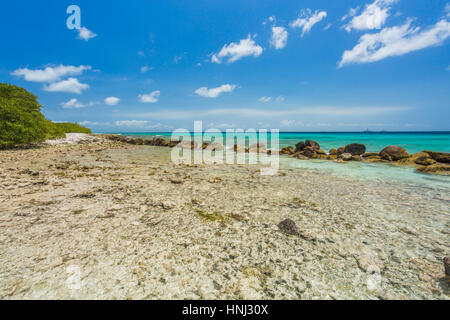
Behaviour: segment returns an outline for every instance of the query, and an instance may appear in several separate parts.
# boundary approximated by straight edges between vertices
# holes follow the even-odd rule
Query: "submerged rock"
[[[278,224],[279,229],[283,232],[287,234],[294,235],[298,235],[299,233],[298,229],[295,223],[295,222],[290,219],[285,219]]]
[[[427,166],[418,168],[417,171],[419,172],[433,174],[450,175],[450,165],[445,165],[435,164],[433,165]]]
[[[398,146],[389,146],[385,148],[380,152],[381,159],[392,161],[397,161],[409,157],[409,153],[403,148]]]
[[[353,155],[359,155],[357,156],[364,154],[366,150],[366,146],[362,144],[356,143],[352,143],[354,144],[350,144],[344,147],[344,153],[350,153]]]

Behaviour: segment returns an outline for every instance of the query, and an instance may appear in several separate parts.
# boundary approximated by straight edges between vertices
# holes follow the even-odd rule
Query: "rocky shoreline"
[[[258,166],[234,165],[178,165],[171,162],[169,148],[119,141],[98,136],[82,143],[63,143],[26,150],[0,151],[0,299],[319,299],[449,299],[449,253],[448,190],[427,188],[383,182],[359,181],[308,170],[281,168],[278,176],[260,176]],[[264,151],[260,144],[253,150]]]
[[[450,153],[431,151],[424,151],[410,155],[404,148],[397,146],[388,146],[378,153],[372,152],[366,152],[366,146],[358,143],[353,143],[336,149],[332,149],[327,153],[321,149],[318,142],[312,140],[300,141],[294,146],[283,147],[279,152],[280,154],[295,158],[302,160],[319,159],[324,160],[330,160],[338,162],[357,161],[364,161],[370,163],[389,163],[397,165],[413,166],[416,167],[418,172],[431,174],[450,175]],[[200,149],[194,141],[189,142],[169,141],[161,137],[157,137],[150,139],[135,138],[121,135],[104,135],[104,137],[113,141],[118,141],[134,145],[143,145],[167,147],[174,147],[180,144],[181,148],[192,149]],[[264,153],[271,154],[272,150],[267,150],[265,144],[259,143],[250,146],[248,149],[240,145],[234,145],[234,151],[238,153]],[[223,145],[217,142],[211,144],[207,143],[202,144],[201,149],[215,150],[224,150]]]

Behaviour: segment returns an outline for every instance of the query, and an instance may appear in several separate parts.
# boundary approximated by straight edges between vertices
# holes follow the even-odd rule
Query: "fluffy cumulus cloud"
[[[93,102],[91,102],[87,104],[84,104],[80,102],[75,98],[72,99],[66,102],[61,103],[62,107],[67,109],[72,108],[84,108],[93,106],[97,103]]]
[[[352,20],[345,26],[345,30],[349,32],[352,30],[363,30],[380,29],[384,25],[386,21],[389,16],[389,11],[391,7],[398,0],[376,0],[372,3],[367,5],[364,10],[360,15],[356,15],[357,9],[350,9],[349,16],[353,16]]]
[[[96,37],[98,35],[96,34],[90,30],[84,27],[83,27],[78,30],[79,34],[78,35],[79,39],[86,41],[88,41],[91,39]]]
[[[23,77],[26,81],[35,82],[42,82],[40,83],[48,82],[52,82],[57,81],[64,77],[68,76],[81,75],[84,71],[91,70],[91,66],[87,66],[81,65],[77,67],[75,66],[70,66],[60,65],[52,67],[47,67],[44,69],[36,69],[34,70],[26,68],[18,69],[10,73],[14,76],[19,76]]]
[[[400,56],[415,51],[420,50],[425,48],[442,44],[450,35],[450,22],[444,18],[432,26],[424,30],[418,27],[411,27],[412,20],[408,20],[404,25],[386,28],[377,33],[369,34],[364,34],[359,40],[358,44],[352,49],[344,52],[342,59],[339,63],[339,67],[350,64],[375,62],[393,56]]]
[[[272,34],[270,42],[273,47],[278,50],[283,48],[287,45],[288,33],[284,27],[279,27],[273,26],[272,29]]]
[[[113,106],[117,105],[120,101],[120,99],[116,97],[106,97],[104,101],[106,105],[111,106]]]
[[[138,96],[141,102],[144,103],[154,103],[158,102],[160,95],[160,91],[153,91],[152,93],[148,94],[141,94]]]
[[[81,94],[83,90],[87,90],[89,87],[89,85],[81,83],[75,78],[69,78],[69,79],[51,83],[51,84],[44,86],[44,90],[50,92],[64,92],[68,93]]]
[[[209,98],[216,98],[223,93],[228,93],[233,91],[236,87],[236,85],[225,84],[219,87],[209,89],[208,87],[202,87],[196,90],[195,93],[200,96],[202,97]]]
[[[245,57],[253,56],[256,57],[260,56],[262,54],[263,50],[261,46],[257,45],[249,34],[248,38],[240,40],[239,43],[232,42],[232,43],[223,46],[219,53],[213,54],[211,62],[216,63],[221,63],[226,58],[228,63],[232,63],[237,61]]]
[[[309,9],[305,9],[301,14],[298,19],[295,20],[290,23],[291,28],[301,28],[302,30],[302,36],[309,32],[310,32],[314,25],[318,23],[327,17],[327,12],[325,11],[321,11],[315,10],[317,11],[313,12]]]

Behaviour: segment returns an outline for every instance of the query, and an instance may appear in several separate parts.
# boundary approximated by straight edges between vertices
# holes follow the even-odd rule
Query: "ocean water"
[[[394,132],[378,133],[365,132],[357,133],[308,133],[282,132],[279,134],[280,142],[280,147],[292,145],[293,146],[299,142],[309,139],[317,141],[321,146],[324,151],[328,151],[333,148],[338,148],[351,143],[360,143],[365,144],[368,152],[379,152],[385,147],[391,145],[395,145],[403,147],[410,153],[416,153],[424,150],[428,150],[446,152],[450,152],[450,132],[410,132],[392,133]],[[157,136],[170,137],[172,133],[120,133],[120,134],[132,136],[139,136],[143,138],[150,138]],[[267,138],[270,139],[270,133]]]
[[[333,161],[321,160],[300,160],[282,156],[280,162],[280,169],[295,169],[312,170],[331,175],[335,175],[353,180],[357,183],[369,180],[396,184],[400,188],[408,187],[418,188],[419,192],[430,189],[435,190],[436,194],[450,194],[450,176],[444,176],[425,174],[416,172],[415,167],[399,166],[381,163],[350,162],[346,163],[337,163]],[[361,143],[367,146],[367,152],[379,152],[385,147],[391,145],[397,145],[405,148],[410,154],[426,150],[450,152],[450,132],[413,133],[290,133],[282,132],[280,136],[280,147],[294,145],[300,141],[310,139],[319,142],[323,150],[328,151],[332,148],[337,148],[352,143]],[[150,139],[157,135],[170,139],[171,133],[120,133],[125,135]]]

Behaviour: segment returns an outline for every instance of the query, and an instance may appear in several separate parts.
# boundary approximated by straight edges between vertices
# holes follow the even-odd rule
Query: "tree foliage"
[[[5,148],[32,143],[38,143],[50,138],[54,138],[65,137],[65,133],[74,132],[90,133],[89,129],[82,127],[77,124],[65,123],[54,123],[46,119],[41,112],[42,107],[38,101],[38,97],[20,87],[2,83],[0,83],[0,148]]]

